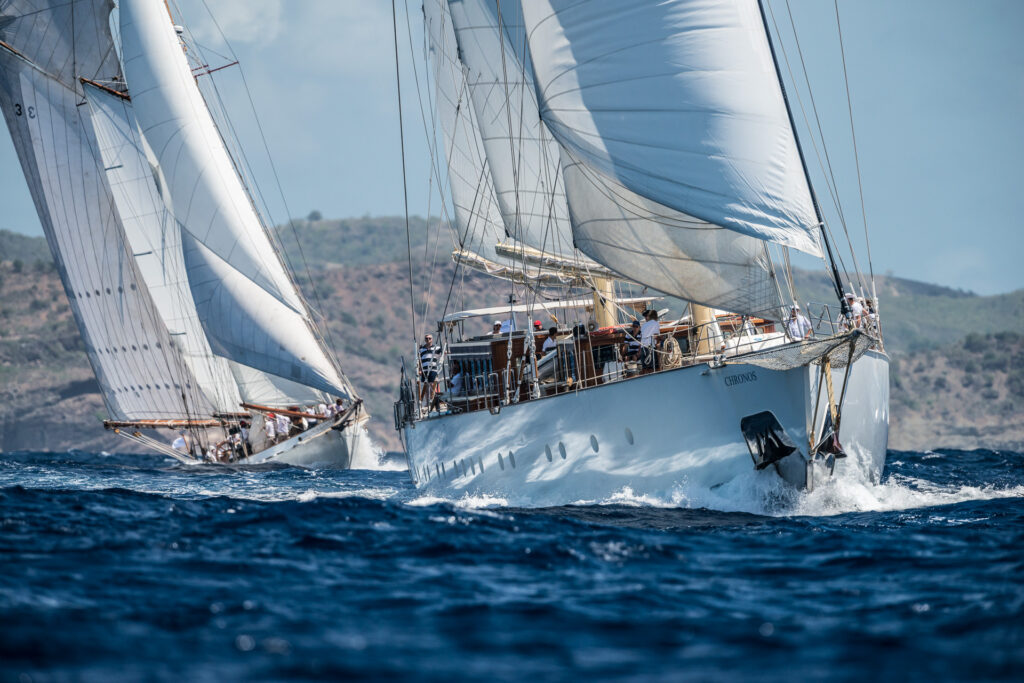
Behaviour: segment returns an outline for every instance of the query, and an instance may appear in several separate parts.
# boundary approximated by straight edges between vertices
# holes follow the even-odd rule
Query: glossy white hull
[[[328,424],[319,425],[287,440],[269,447],[249,458],[246,463],[280,462],[287,464],[309,467],[316,466],[347,469],[361,462],[367,462],[367,453],[372,453],[372,445],[362,422],[358,422],[341,431],[332,429]]]
[[[818,376],[817,365],[778,372],[748,365],[730,365],[719,368],[700,365],[631,379],[573,393],[503,407],[497,416],[485,411],[452,415],[417,422],[404,428],[411,474],[418,489],[442,497],[489,496],[505,500],[509,505],[546,506],[607,500],[628,489],[633,495],[669,499],[679,486],[711,489],[753,471],[753,461],[739,426],[742,417],[770,410],[803,453],[807,453],[809,424],[818,433],[827,407],[827,395],[823,388],[814,421]],[[835,477],[854,476],[878,482],[884,465],[888,434],[888,357],[871,350],[853,365],[844,402],[840,439],[849,457],[836,462]],[[837,395],[842,385],[843,370],[832,371]],[[799,452],[786,459],[803,458]],[[762,476],[776,476],[766,469]]]

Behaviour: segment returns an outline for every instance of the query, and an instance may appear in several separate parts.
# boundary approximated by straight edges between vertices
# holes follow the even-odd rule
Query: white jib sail
[[[248,403],[274,407],[297,405],[302,406],[313,405],[331,400],[324,393],[311,388],[228,360],[233,375],[243,398]]]
[[[258,218],[200,93],[164,3],[159,0],[121,0],[119,7],[124,72],[140,129],[155,153],[167,182],[175,219],[200,242],[239,272],[295,311],[301,313],[304,308]]]
[[[213,355],[197,316],[185,270],[179,227],[164,206],[161,189],[166,185],[155,159],[137,128],[131,103],[123,98],[86,83],[84,87],[94,129],[115,203],[137,264],[155,305],[168,330],[207,398],[221,412],[237,412],[241,399],[227,360]]]
[[[465,67],[465,75],[506,231],[521,242],[549,254],[570,255],[574,254],[573,239],[559,166],[559,146],[539,118],[531,70],[520,58],[525,58],[525,34],[517,4],[508,2],[500,4],[493,0],[450,0],[449,5],[458,46],[458,55]]]
[[[589,0],[522,0],[541,115],[552,133],[575,161],[581,161],[636,194],[696,218],[750,236],[821,255],[818,223],[775,69],[757,0],[714,1],[704,0]]]
[[[483,147],[462,66],[458,59],[456,41],[446,0],[425,0],[423,8],[429,49],[435,80],[435,110],[442,133],[443,150],[432,155],[435,165],[447,161],[447,175],[453,204],[457,240],[461,247],[486,259],[503,264],[508,262],[495,252],[495,246],[507,238]],[[435,166],[434,171],[440,182],[440,168]]]
[[[119,6],[124,70],[139,128],[153,150],[166,183],[165,204],[181,227],[186,270],[198,316],[213,351],[231,360],[343,397],[352,392],[316,337],[308,313],[278,257],[242,185],[194,79],[164,3],[154,0],[122,0]]]
[[[280,302],[235,269],[187,232],[182,232],[184,257],[196,308],[211,347],[215,353],[240,363],[337,396],[350,397],[351,393],[347,383],[324,352],[305,318]],[[216,325],[208,324],[212,320],[218,321]]]

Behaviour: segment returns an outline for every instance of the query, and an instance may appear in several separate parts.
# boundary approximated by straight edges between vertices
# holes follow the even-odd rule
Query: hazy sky
[[[1024,151],[1024,4],[1021,0],[839,0],[839,4],[875,270],[992,294],[1024,287],[1024,269],[1019,265],[1024,239],[1024,174],[1019,170]],[[292,215],[302,217],[314,208],[331,217],[402,213],[402,197],[390,2],[380,0],[207,0],[242,64]],[[829,0],[790,0],[847,220],[863,265],[867,267],[834,10]],[[421,86],[425,84],[419,0],[398,0],[411,213],[440,214],[437,194],[430,200],[427,148],[412,66],[416,65]],[[277,193],[236,67],[214,75],[270,207],[274,222],[287,216]],[[8,135],[0,135],[0,227],[38,235],[42,233]],[[177,0],[182,18],[204,46],[228,54],[201,0]],[[800,69],[784,0],[769,3],[782,28],[782,44],[795,69]],[[800,132],[822,204],[832,206],[807,131]],[[798,119],[802,118],[791,87],[791,97]]]

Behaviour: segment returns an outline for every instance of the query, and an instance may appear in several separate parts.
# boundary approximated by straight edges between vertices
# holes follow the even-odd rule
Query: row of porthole
[[[98,297],[101,296],[101,291],[97,289],[92,293],[87,290],[84,294],[84,298],[90,298],[94,295]],[[82,299],[83,295],[81,291],[76,292],[72,292],[71,298],[75,298]],[[113,294],[111,287],[104,288],[107,295]],[[124,291],[122,286],[118,286],[117,290],[119,294]],[[132,290],[136,290],[136,285],[131,283],[130,288]]]
[[[461,460],[453,459],[451,467],[455,477],[464,476],[470,473],[476,475],[478,465],[480,473],[484,473],[484,466],[481,456],[469,457]],[[449,478],[448,470],[443,461],[435,464],[435,474],[437,478]],[[424,483],[428,482],[431,478],[429,466],[425,465],[421,469],[420,474]],[[631,430],[627,427],[624,431],[625,439],[629,445],[634,445],[635,439]],[[597,437],[591,433],[590,444],[594,453],[599,453],[599,443]],[[513,470],[517,467],[514,451],[509,450],[507,456],[508,463]],[[567,460],[567,451],[563,442],[559,441],[557,449],[560,456],[563,460]],[[505,459],[500,450],[497,454],[497,463],[502,471],[506,470]],[[549,445],[545,444],[545,455],[549,463],[554,461],[553,451]],[[465,466],[467,461],[471,463],[469,467]]]

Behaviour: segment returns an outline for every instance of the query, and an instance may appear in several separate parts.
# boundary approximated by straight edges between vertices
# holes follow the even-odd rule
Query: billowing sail
[[[465,68],[465,78],[474,109],[506,231],[518,240],[543,252],[564,255],[574,254],[573,239],[559,166],[559,147],[540,119],[533,81],[525,51],[525,35],[518,4],[510,2],[500,4],[494,0],[450,0],[451,17],[458,43],[458,55]]]
[[[166,183],[151,151],[137,128],[131,103],[124,97],[86,83],[84,87],[94,129],[114,200],[140,273],[159,313],[205,395],[218,410],[226,413],[238,411],[241,398],[227,360],[214,356],[207,342],[195,309],[184,265],[179,227],[165,208],[162,196]]]
[[[116,419],[159,418],[186,419],[212,410],[176,349],[145,288],[127,244],[89,121],[84,117],[76,75],[97,78],[117,77],[119,70],[108,27],[109,2],[5,2],[0,9],[0,103],[34,201],[110,416]]]
[[[250,201],[200,93],[164,4],[155,0],[122,0],[119,5],[124,71],[139,129],[154,153],[164,183],[162,200],[181,229],[186,268],[195,308],[213,352],[230,360],[338,395],[349,396],[348,385],[314,333],[309,314],[285,270]]]
[[[175,218],[181,226],[233,268],[296,312],[303,312],[303,307],[239,179],[219,133],[200,93],[164,3],[156,0],[121,0],[119,7],[124,72],[140,129],[152,148],[168,184],[167,191]]]
[[[705,0],[590,0],[523,0],[522,4],[541,116],[573,162],[581,162],[629,191],[665,207],[742,234],[821,255],[818,224],[757,1],[710,2]],[[570,206],[581,204],[567,191]]]
[[[507,238],[482,143],[462,66],[458,58],[456,41],[446,0],[425,0],[423,8],[431,60],[435,78],[435,107],[441,130],[444,149],[433,155],[434,163],[439,164],[447,160],[449,183],[453,202],[456,233],[460,247],[493,262],[506,263],[495,251],[495,245]],[[435,176],[442,178],[438,168],[434,168]]]
[[[229,361],[230,368],[244,401],[253,404],[276,407],[295,405],[304,406],[329,401],[329,397],[312,388]]]
[[[245,365],[339,396],[351,396],[348,385],[326,355],[303,317],[280,302],[232,267],[188,232],[182,232],[185,263],[197,311],[211,347],[215,353]]]
[[[627,189],[581,162],[572,162],[564,152],[563,176],[570,199],[570,213],[578,248],[599,262],[649,287],[697,303],[732,312],[775,317],[784,305],[764,241],[725,229],[660,205]]]

